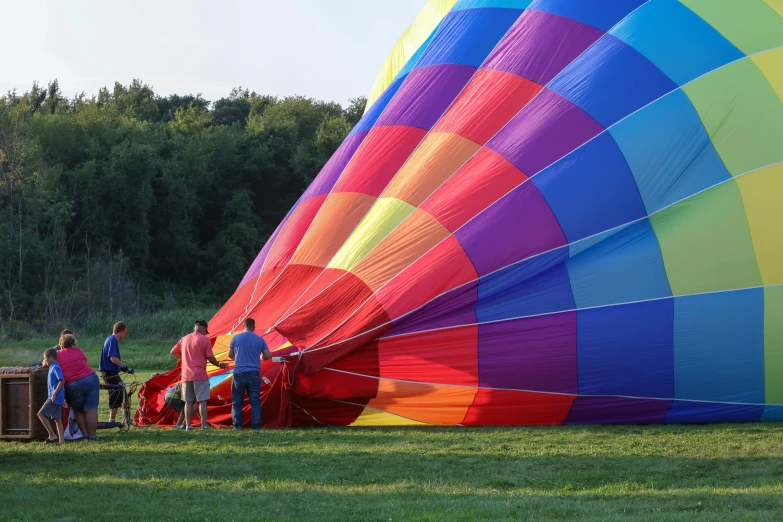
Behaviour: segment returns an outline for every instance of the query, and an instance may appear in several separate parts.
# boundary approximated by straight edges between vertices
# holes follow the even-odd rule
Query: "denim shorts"
[[[87,410],[92,410],[97,409],[99,404],[100,384],[97,374],[93,373],[68,385],[65,389],[68,403],[75,413],[83,413]]]

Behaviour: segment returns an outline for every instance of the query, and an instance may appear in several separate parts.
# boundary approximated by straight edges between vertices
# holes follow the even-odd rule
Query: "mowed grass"
[[[156,371],[164,371],[176,367],[176,359],[170,355],[171,348],[176,344],[177,340],[136,340],[131,335],[119,345],[123,361],[135,369],[151,372]],[[44,350],[56,345],[57,339],[39,339],[20,341],[0,341],[0,366],[13,366],[24,365],[34,362],[40,362]],[[77,344],[86,354],[90,365],[97,370],[101,351],[106,336],[89,338],[77,337]]]
[[[779,520],[783,514],[783,423],[682,426],[617,427],[581,426],[518,428],[334,428],[267,430],[259,433],[216,430],[203,433],[144,428],[103,433],[97,443],[72,443],[61,449],[26,443],[0,443],[0,518],[8,520],[93,520],[97,518],[131,520],[555,520]]]

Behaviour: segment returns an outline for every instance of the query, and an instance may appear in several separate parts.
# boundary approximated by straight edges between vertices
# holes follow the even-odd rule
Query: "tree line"
[[[353,99],[348,106],[298,96],[279,98],[236,88],[226,97],[213,102],[191,95],[160,96],[138,79],[130,84],[101,89],[96,96],[63,97],[56,80],[43,87],[36,84],[26,93],[10,92],[0,98],[0,338],[13,335],[16,330],[44,325],[77,324],[94,315],[132,314],[165,308],[218,304],[229,296],[271,233],[363,114],[366,99]]]

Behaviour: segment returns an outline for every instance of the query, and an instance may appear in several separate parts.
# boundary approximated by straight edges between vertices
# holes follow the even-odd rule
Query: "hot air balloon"
[[[264,362],[264,425],[519,425],[593,423],[677,423],[783,420],[783,0],[431,0],[388,57],[373,88],[366,113],[270,238],[230,299],[209,324],[216,353],[223,353],[245,317],[252,317],[282,362]],[[162,398],[162,389],[179,378],[176,370],[153,378],[142,392],[141,423],[173,424]],[[230,370],[214,372],[210,419],[230,424]]]

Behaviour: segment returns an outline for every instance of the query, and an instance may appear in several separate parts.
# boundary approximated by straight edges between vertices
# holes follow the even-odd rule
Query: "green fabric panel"
[[[765,289],[765,396],[767,404],[783,404],[783,287],[771,287]]]
[[[750,58],[726,66],[696,80],[682,88],[696,109],[716,149],[731,175],[742,174],[760,167],[783,161],[783,104],[769,83]]]
[[[668,278],[674,295],[680,295],[760,286],[762,284],[741,196],[735,180],[731,180],[691,197],[649,217],[659,241]]]
[[[679,0],[711,25],[745,54],[751,54],[783,45],[783,20],[778,13],[762,0]]]

